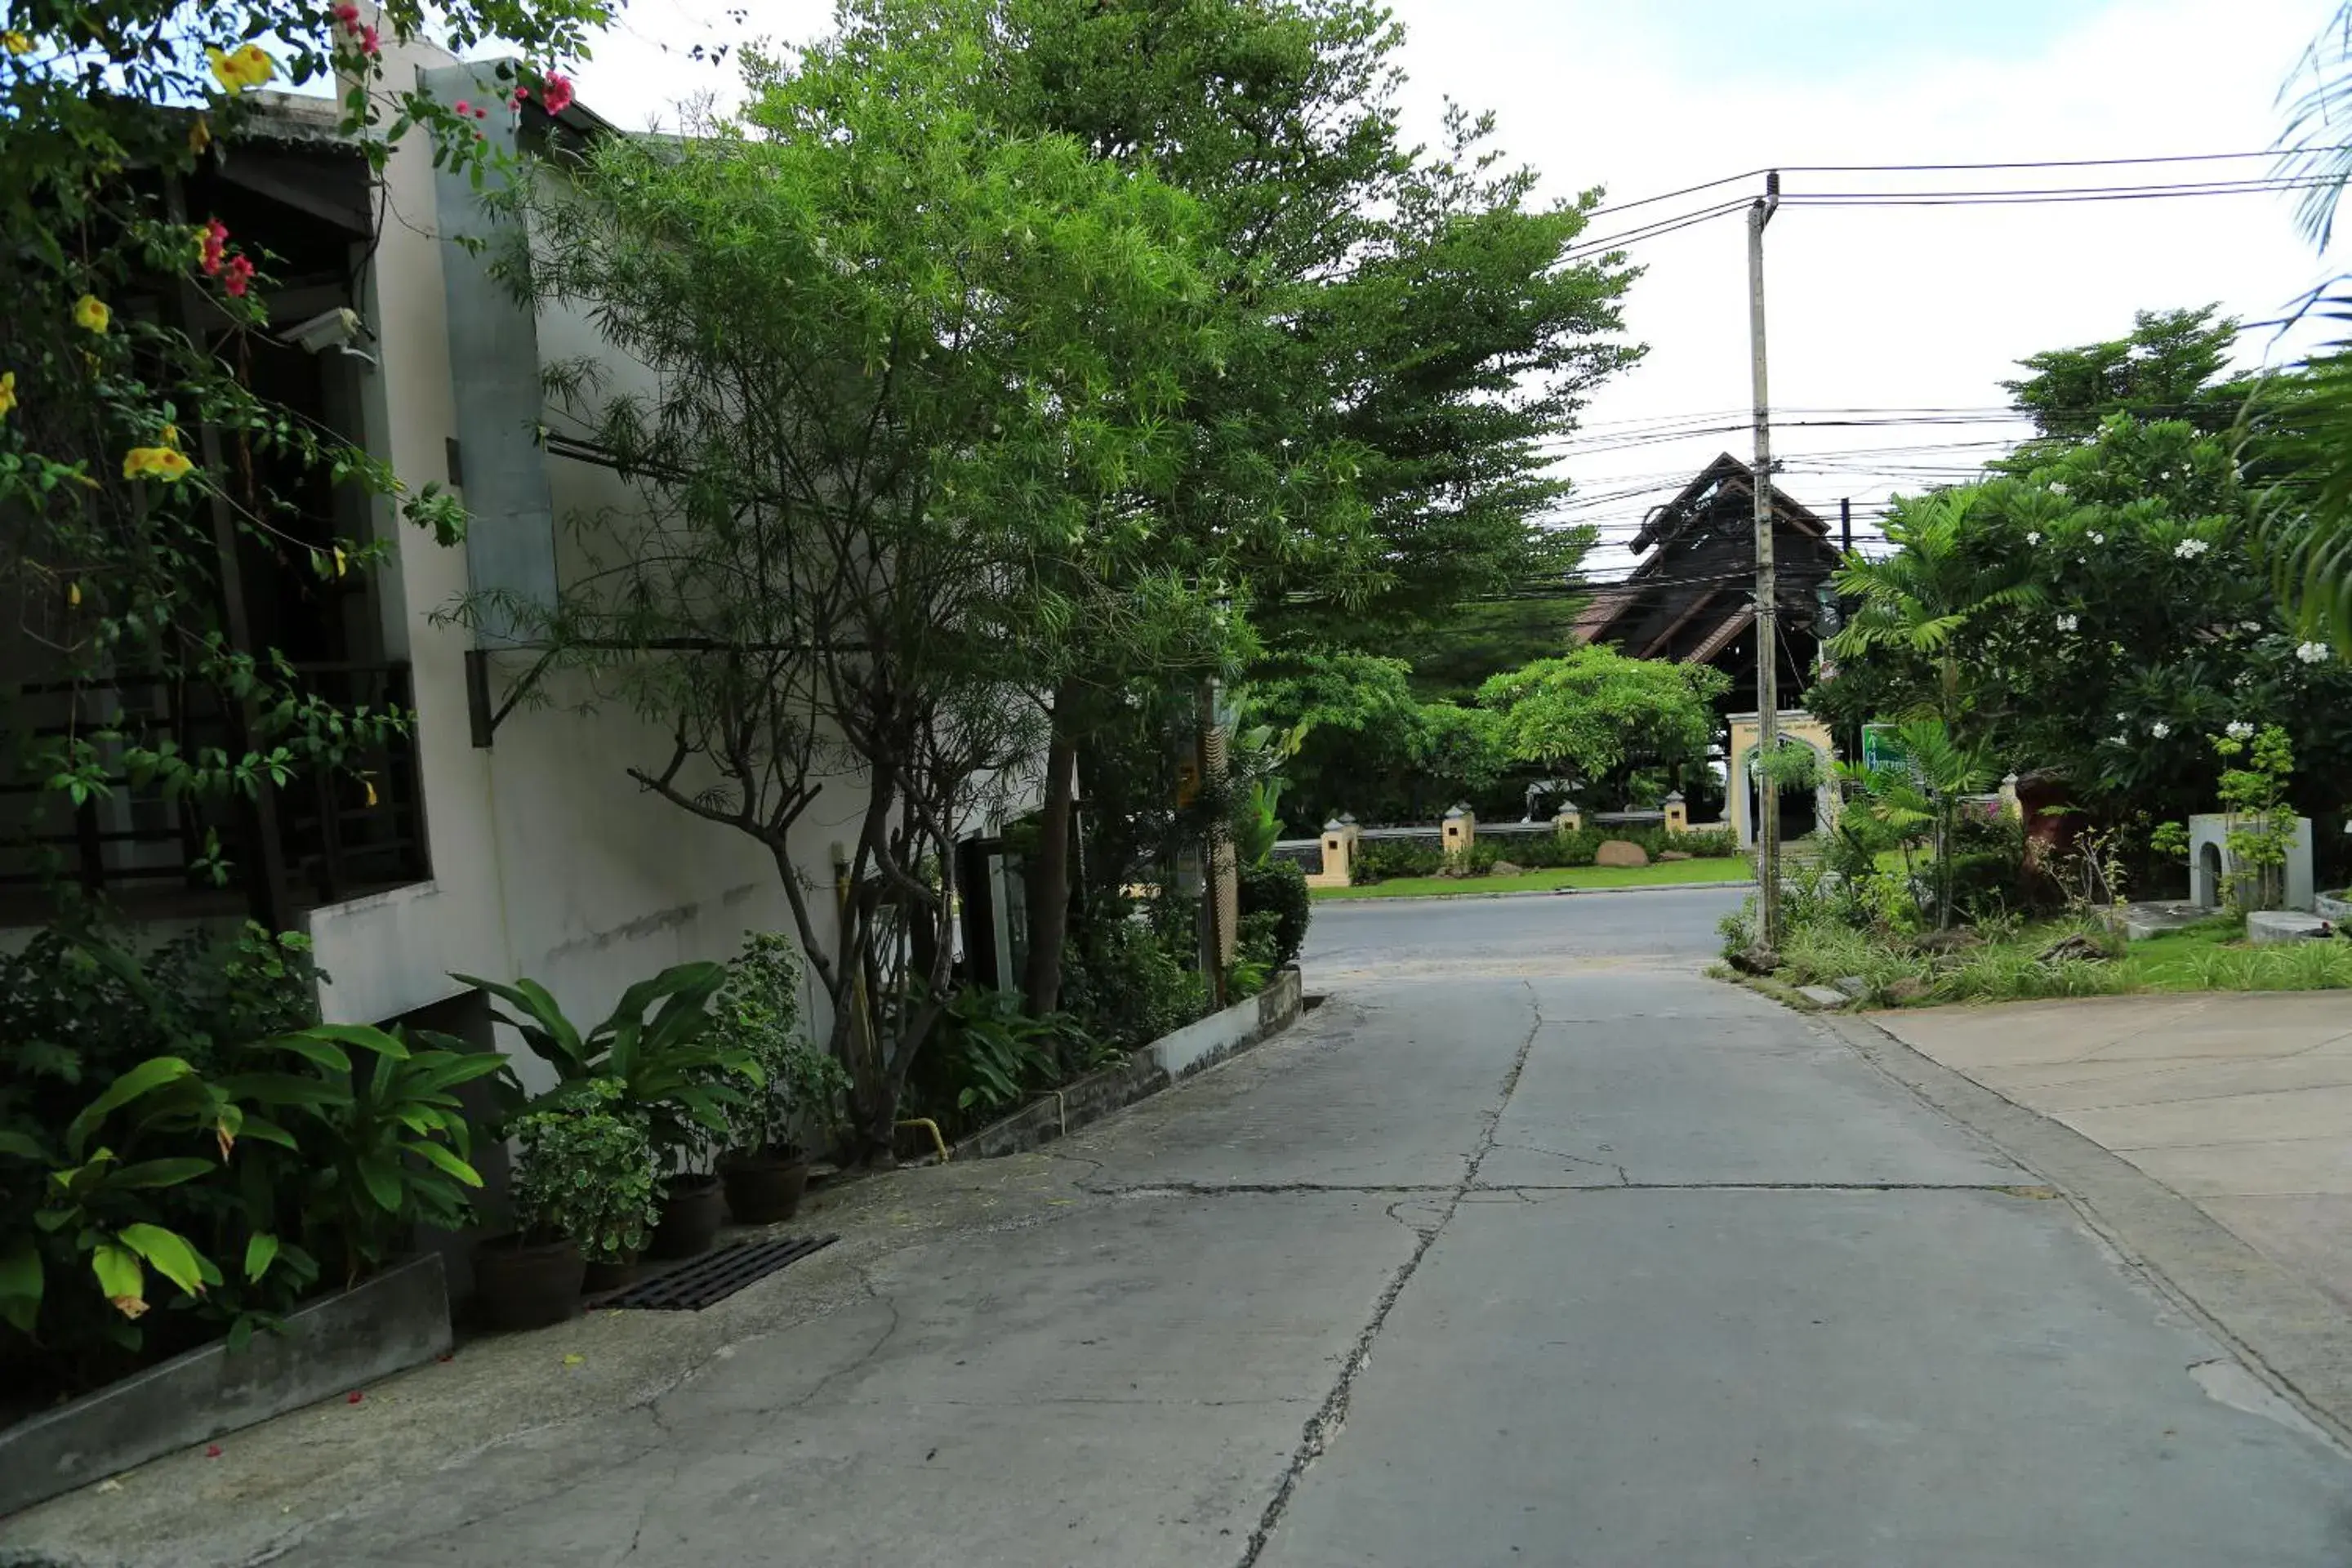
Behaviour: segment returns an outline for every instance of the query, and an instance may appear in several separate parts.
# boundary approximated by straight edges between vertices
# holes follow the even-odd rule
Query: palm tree
[[[1862,601],[1844,628],[1830,642],[1831,651],[1841,658],[1858,658],[1876,649],[1924,658],[1933,666],[1936,689],[1934,710],[1948,731],[1958,732],[1963,714],[1960,655],[1963,635],[1982,617],[2040,602],[2043,595],[2039,586],[2018,580],[2000,566],[1988,566],[1970,541],[1969,515],[1979,496],[1974,489],[1956,489],[1898,501],[1885,525],[1885,536],[1898,548],[1890,555],[1875,559],[1850,555],[1834,576],[1839,592]]]
[[[2352,337],[2344,337],[2313,355],[2301,374],[2281,379],[2264,411],[2279,433],[2263,444],[2262,466],[2273,471],[2264,500],[2262,538],[2288,613],[2352,653]],[[2352,174],[2352,148],[2343,128],[2352,112],[2352,2],[2340,7],[2299,60],[2286,90],[2295,93],[2281,143],[2281,175],[2302,184],[2298,217],[2307,238],[2323,252],[2331,239],[2339,200]],[[2352,276],[2341,275],[2305,300],[2302,310],[2337,322],[2352,322]]]

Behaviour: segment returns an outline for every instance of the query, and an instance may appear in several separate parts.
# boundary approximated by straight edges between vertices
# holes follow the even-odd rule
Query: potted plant
[[[709,1249],[724,1217],[722,1194],[708,1166],[709,1155],[728,1134],[730,1114],[745,1103],[761,1081],[760,1068],[747,1054],[711,1034],[710,1003],[729,973],[726,965],[707,962],[676,965],[628,989],[604,1021],[583,1032],[566,1016],[545,988],[527,980],[508,986],[466,975],[455,976],[509,1004],[520,1015],[498,1014],[562,1079],[545,1100],[550,1105],[568,1102],[591,1083],[612,1082],[649,1138],[657,1171],[685,1164],[663,1181],[649,1256],[681,1258]]]
[[[502,1328],[540,1327],[569,1317],[577,1307],[588,1266],[631,1264],[643,1247],[656,1213],[655,1155],[644,1120],[628,1107],[626,1093],[617,1079],[589,1079],[559,1100],[543,1100],[518,1120],[513,1129],[520,1142],[510,1190],[518,1230],[510,1237],[484,1244],[477,1256],[476,1280],[490,1321]]]
[[[761,1075],[758,1086],[728,1111],[728,1148],[718,1162],[728,1205],[739,1222],[756,1225],[789,1219],[796,1210],[808,1178],[808,1161],[800,1139],[829,1136],[835,1125],[836,1101],[849,1088],[848,1076],[836,1060],[810,1043],[800,1028],[800,969],[795,951],[786,937],[754,932],[728,968],[726,982],[717,996],[712,1033],[724,1047],[749,1058]]]

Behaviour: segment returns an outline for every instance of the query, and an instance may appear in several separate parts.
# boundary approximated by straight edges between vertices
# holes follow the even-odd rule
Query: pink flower
[[[337,5],[332,7],[331,15],[336,22],[347,29],[357,31],[360,14],[359,8],[356,5],[346,3]]]
[[[376,57],[381,49],[378,31],[373,26],[360,28],[360,48],[362,55],[371,58]]]
[[[517,86],[508,100],[511,108],[519,110],[530,97],[529,88],[523,86]]]
[[[455,102],[454,107],[455,112],[460,116],[466,116],[471,114],[471,107],[467,100],[459,100]]]
[[[478,120],[486,120],[489,110],[482,106],[476,106],[473,111],[473,117]]]
[[[208,222],[203,241],[202,257],[202,269],[208,276],[219,274],[225,259],[225,247],[229,233],[225,225],[215,218]]]
[[[255,269],[249,259],[241,255],[228,259],[226,266],[223,286],[226,293],[233,297],[243,297],[247,293]]]
[[[545,75],[542,89],[542,102],[550,114],[560,114],[573,102],[574,95],[573,85],[565,75],[556,72],[550,72]]]

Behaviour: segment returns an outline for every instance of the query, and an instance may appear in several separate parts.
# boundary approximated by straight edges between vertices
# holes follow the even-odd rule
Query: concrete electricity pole
[[[1755,458],[1752,482],[1756,563],[1756,620],[1759,724],[1757,760],[1768,769],[1778,754],[1777,609],[1771,491],[1762,234],[1780,204],[1778,170],[1767,173],[1766,194],[1750,206],[1748,226],[1750,292],[1752,382]],[[1780,935],[1780,814],[1777,784],[1768,770],[1759,779],[1757,823],[1760,939],[1766,947],[1777,947]],[[1746,788],[1746,781],[1734,779],[1732,788]]]

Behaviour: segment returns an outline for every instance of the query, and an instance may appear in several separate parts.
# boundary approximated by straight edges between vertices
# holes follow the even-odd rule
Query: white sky
[[[2247,152],[2272,145],[2284,121],[2277,93],[2335,0],[1391,0],[1407,28],[1408,101],[1430,135],[1445,95],[1497,113],[1501,142],[1561,196],[1595,184],[1627,202],[1767,164],[1886,164]],[[2294,226],[2291,196],[2271,194],[2176,200],[1862,210],[1784,206],[1767,235],[1772,401],[1787,420],[1822,416],[1812,410],[1993,409],[2006,402],[1997,384],[2025,353],[2125,333],[2135,310],[2220,303],[2250,321],[2272,320],[2323,274]],[[1619,540],[1717,451],[1748,454],[1745,225],[1734,215],[1632,247],[1646,272],[1628,298],[1629,334],[1651,349],[1642,365],[1596,395],[1564,464],[1582,493],[1570,513]],[[736,72],[688,61],[686,49],[746,36],[719,0],[637,0],[579,78],[583,102],[629,128],[668,117],[681,97],[732,89]],[[1778,428],[1782,487],[1828,516],[1848,496],[1865,521],[1893,489],[1916,489],[1995,449],[1899,450],[2013,436],[2013,426]],[[2144,169],[1783,177],[1789,191],[2162,183],[2265,171],[2252,163]],[[826,26],[828,0],[750,0],[751,33],[803,39]],[[1751,183],[1595,220],[1596,237],[1760,187]],[[1682,416],[1729,430],[1608,451],[1612,442]],[[2285,352],[2266,331],[2241,340],[2248,363]]]

